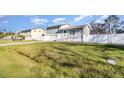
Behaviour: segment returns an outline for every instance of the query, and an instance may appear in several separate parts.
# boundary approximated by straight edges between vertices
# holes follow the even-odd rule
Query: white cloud
[[[23,15],[23,17],[30,17],[32,15]]]
[[[39,18],[35,17],[37,18],[31,18],[31,22],[36,25],[42,25],[48,22],[50,22],[46,19]]]
[[[88,16],[90,19],[94,17],[93,15],[90,15]]]
[[[14,15],[0,15],[0,20],[7,22],[6,20],[12,16]]]
[[[98,19],[94,22],[97,23],[101,23],[103,22],[99,19]]]
[[[103,23],[104,21],[108,16],[109,15],[104,15],[102,16],[95,21],[97,23]]]
[[[4,23],[8,23],[10,22],[6,20],[4,21],[2,22]]]
[[[74,22],[78,22],[87,17],[89,16],[87,15],[81,15],[79,16],[75,18],[74,17]]]
[[[51,21],[54,23],[64,23],[66,20],[66,18],[56,18]]]
[[[4,20],[8,17],[4,15],[0,15],[0,21],[3,20]]]
[[[101,16],[101,19],[105,19],[109,16],[108,15],[105,15]]]
[[[11,15],[0,15],[0,18],[9,17],[13,16]]]
[[[3,23],[9,23],[9,21],[7,21],[7,20],[9,16],[5,15],[0,15],[0,22]]]
[[[0,15],[0,19],[1,18],[6,16]]]

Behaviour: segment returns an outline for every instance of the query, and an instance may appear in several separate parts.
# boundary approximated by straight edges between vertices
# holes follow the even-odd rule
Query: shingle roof
[[[27,32],[31,32],[31,29],[27,29],[29,30],[25,30],[19,31],[22,33]]]
[[[44,30],[46,29],[39,27],[34,28],[30,29],[19,31],[23,33],[24,32],[31,32],[31,30],[35,29],[39,29],[39,28]]]
[[[58,24],[60,25],[56,25],[47,27],[47,30],[51,29],[58,28],[63,25],[71,25],[69,24]]]
[[[81,29],[85,27],[85,25],[82,25],[78,26],[74,26],[66,28],[59,29],[62,30],[66,30],[77,29]]]

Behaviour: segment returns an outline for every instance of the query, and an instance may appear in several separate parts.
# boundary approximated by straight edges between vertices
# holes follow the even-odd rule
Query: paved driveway
[[[16,43],[12,43],[0,44],[0,46],[10,46],[17,45],[26,44],[37,43],[35,42],[18,42]]]

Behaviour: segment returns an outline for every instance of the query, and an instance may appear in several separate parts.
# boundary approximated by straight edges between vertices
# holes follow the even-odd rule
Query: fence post
[[[81,35],[81,42],[83,42],[83,30],[82,28]]]

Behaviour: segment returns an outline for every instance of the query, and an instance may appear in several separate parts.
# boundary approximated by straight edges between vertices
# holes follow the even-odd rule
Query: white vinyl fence
[[[120,44],[124,44],[124,34],[108,34],[104,35],[92,35],[86,36],[86,35],[82,38],[84,38],[84,42],[98,43],[111,43]]]
[[[99,35],[83,35],[81,38],[81,35],[74,35],[66,36],[62,34],[58,34],[60,35],[48,35],[44,37],[44,41],[62,41],[67,42],[65,41],[70,42],[83,42],[98,43],[114,43],[117,44],[115,43],[120,44],[124,44],[124,34],[113,34]]]

